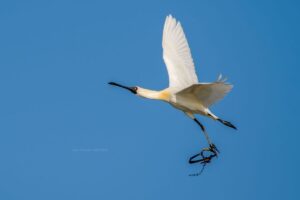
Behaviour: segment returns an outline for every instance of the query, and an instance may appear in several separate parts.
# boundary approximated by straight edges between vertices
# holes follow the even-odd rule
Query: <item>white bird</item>
[[[227,80],[222,78],[221,74],[215,82],[207,83],[199,83],[195,70],[194,64],[189,46],[185,35],[181,25],[177,20],[170,15],[166,17],[164,26],[162,43],[163,51],[163,58],[166,65],[169,77],[169,87],[160,91],[151,90],[136,86],[134,87],[129,87],[113,82],[109,82],[109,84],[123,88],[130,91],[138,96],[150,99],[161,100],[166,102],[185,113],[189,117],[195,121],[201,128],[209,144],[209,148],[204,148],[200,153],[190,158],[189,162],[191,163],[200,162],[204,164],[210,162],[211,158],[216,156],[218,152],[217,148],[211,141],[204,127],[200,121],[195,118],[195,114],[199,114],[220,122],[227,126],[236,129],[234,125],[227,121],[221,119],[212,113],[209,109],[209,107],[221,99],[231,90],[233,86],[225,82]],[[212,155],[205,157],[202,151],[207,151],[212,152]],[[202,159],[198,160],[193,160],[201,154]]]

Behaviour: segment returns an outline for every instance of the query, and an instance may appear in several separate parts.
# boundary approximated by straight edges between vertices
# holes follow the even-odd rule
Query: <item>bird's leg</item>
[[[205,136],[207,141],[209,144],[210,145],[212,145],[212,143],[208,135],[204,126],[201,122],[196,119],[198,118],[194,118],[194,120],[201,128],[201,129],[203,132]]]
[[[212,158],[217,156],[219,152],[215,145],[212,143],[205,129],[205,128],[202,123],[195,118],[194,119],[194,120],[201,128],[205,136],[208,143],[209,143],[209,147],[205,148],[203,148],[201,152],[193,156],[189,159],[189,163],[191,164],[201,162],[199,163],[205,165],[210,162]],[[206,156],[205,156],[204,152],[210,152],[213,154]],[[201,159],[195,160],[196,157],[200,156],[201,156]]]

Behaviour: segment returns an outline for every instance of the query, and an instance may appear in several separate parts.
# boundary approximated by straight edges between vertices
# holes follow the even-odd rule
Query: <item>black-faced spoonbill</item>
[[[198,114],[206,116],[214,120],[216,120],[229,127],[236,129],[234,125],[227,121],[221,119],[212,113],[208,108],[222,98],[231,90],[233,86],[225,82],[220,75],[216,82],[206,83],[200,83],[195,72],[195,69],[189,46],[181,25],[177,20],[170,15],[166,17],[164,26],[162,43],[163,49],[163,58],[166,65],[169,77],[169,87],[160,91],[155,91],[142,88],[137,86],[133,87],[129,87],[113,82],[109,82],[109,84],[123,88],[128,90],[134,94],[146,98],[165,101],[169,103],[176,108],[183,111],[186,115],[195,121],[199,125],[203,132],[210,147],[205,148],[198,154],[190,158],[189,163],[201,162],[204,166],[211,161],[212,158],[216,156],[219,152],[215,145],[211,141],[203,124],[193,115]],[[210,155],[204,155],[204,152],[210,152]],[[203,157],[201,159],[195,160],[199,156]]]

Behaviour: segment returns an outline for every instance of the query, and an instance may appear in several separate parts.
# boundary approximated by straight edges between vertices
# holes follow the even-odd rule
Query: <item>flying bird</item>
[[[174,107],[182,111],[199,125],[209,145],[207,148],[202,149],[202,151],[189,159],[189,163],[194,163],[199,162],[205,165],[210,162],[212,158],[218,155],[219,151],[210,139],[203,124],[195,117],[195,114],[199,114],[210,118],[236,130],[236,127],[231,123],[222,119],[213,113],[209,108],[211,106],[215,103],[220,100],[231,90],[233,86],[220,76],[215,82],[206,83],[202,82],[199,82],[196,73],[194,64],[189,46],[181,24],[173,17],[170,15],[166,17],[164,25],[162,42],[163,52],[163,59],[166,65],[169,77],[169,87],[160,91],[149,90],[138,86],[131,87],[125,86],[115,82],[109,82],[110,85],[117,86],[125,89],[138,96],[150,99],[159,100],[169,103]],[[210,156],[205,156],[203,152],[209,152]],[[194,159],[199,156],[203,158],[196,160]]]

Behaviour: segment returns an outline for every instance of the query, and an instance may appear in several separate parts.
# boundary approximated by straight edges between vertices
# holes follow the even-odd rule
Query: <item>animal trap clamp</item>
[[[199,153],[193,156],[189,159],[189,163],[192,164],[198,163],[202,164],[202,169],[197,173],[191,174],[188,176],[197,176],[201,175],[204,170],[205,166],[209,163],[211,162],[212,158],[217,157],[219,152],[219,151],[214,144],[212,144],[208,147],[210,148],[205,148]],[[207,156],[204,155],[204,151],[205,152],[208,151],[212,153],[211,155]],[[201,157],[201,159],[197,159],[200,155]]]

